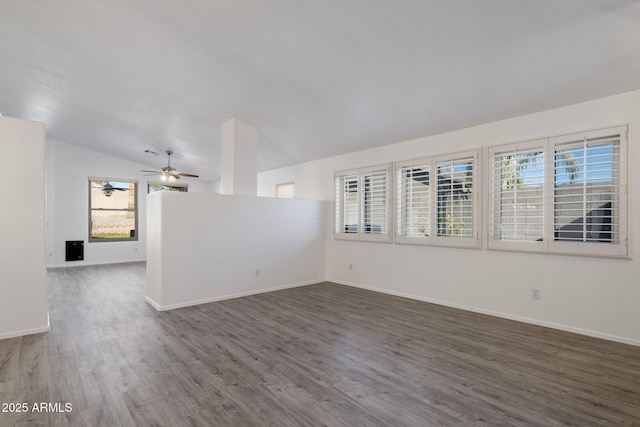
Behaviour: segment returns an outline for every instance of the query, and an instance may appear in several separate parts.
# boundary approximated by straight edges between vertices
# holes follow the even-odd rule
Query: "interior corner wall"
[[[48,139],[46,152],[47,200],[47,266],[52,267],[60,267],[140,261],[146,260],[146,211],[147,181],[160,181],[144,175],[141,169],[156,169],[151,166],[139,164],[83,148],[58,140]],[[90,176],[138,180],[138,241],[88,243],[89,226],[88,180]],[[65,243],[69,240],[84,240],[84,261],[65,261]],[[189,192],[210,192],[210,185],[195,179],[183,179],[189,186]],[[162,163],[161,159],[154,159],[156,163]]]
[[[297,197],[334,201],[333,175],[336,171],[449,153],[631,123],[629,147],[629,216],[630,220],[629,249],[633,259],[594,258],[486,250],[486,241],[481,250],[333,240],[333,214],[327,215],[327,278],[331,281],[560,329],[632,344],[640,346],[640,279],[640,227],[638,212],[640,208],[640,176],[637,169],[640,164],[640,90],[520,117],[513,118],[438,135],[412,140],[261,173],[258,182],[258,195],[272,195],[277,182],[295,181]],[[533,288],[541,290],[541,300],[532,300],[531,294]],[[486,218],[482,218],[483,228],[481,235],[486,236]],[[482,199],[486,199],[486,188],[482,188]]]
[[[2,147],[4,160],[2,169],[4,176],[9,177],[0,188],[0,194],[3,204],[0,210],[0,228],[2,235],[0,242],[0,272],[3,276],[0,280],[0,339],[48,331],[49,327],[46,300],[45,227],[45,186],[44,163],[45,144],[43,124],[1,116],[0,121],[0,146]]]

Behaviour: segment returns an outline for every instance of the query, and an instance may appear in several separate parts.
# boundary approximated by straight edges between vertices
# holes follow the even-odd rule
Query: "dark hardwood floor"
[[[141,263],[60,269],[48,272],[51,332],[0,341],[0,403],[28,403],[27,413],[0,412],[0,426],[151,426],[545,426],[640,426],[640,348],[567,333],[329,283],[324,283],[159,313],[145,303],[145,266]],[[43,412],[32,411],[40,402],[53,403]]]

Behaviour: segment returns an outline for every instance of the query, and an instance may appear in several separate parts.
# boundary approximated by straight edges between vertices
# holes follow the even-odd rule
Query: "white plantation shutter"
[[[391,218],[390,211],[391,201],[390,178],[390,169],[389,164],[357,170],[338,172],[334,175],[335,185],[335,221],[334,234],[335,238],[390,242],[390,222]]]
[[[401,163],[396,166],[397,199],[396,208],[396,240],[401,243],[411,243],[426,244],[431,242],[430,237],[432,233],[431,226],[432,222],[430,209],[431,201],[429,174],[431,166],[429,159],[424,159]]]
[[[479,247],[479,235],[477,231],[478,204],[477,189],[478,175],[478,152],[474,150],[451,155],[405,161],[396,164],[396,243],[429,244],[459,247]]]
[[[477,208],[476,185],[478,172],[477,167],[477,153],[461,153],[454,156],[444,156],[436,159],[434,169],[436,173],[435,204],[435,229],[434,242],[448,245],[478,247],[478,236],[476,227],[477,215]]]
[[[489,191],[489,226],[488,247],[498,249],[536,251],[567,254],[605,256],[627,256],[627,127],[624,126],[522,143],[490,148],[489,153],[491,184]]]
[[[489,208],[490,228],[489,247],[493,248],[534,250],[544,247],[544,201],[545,141],[532,141],[532,142],[494,148],[490,149],[490,204]]]
[[[626,237],[627,233],[626,192],[627,177],[626,166],[626,126],[554,138],[550,141],[553,151],[553,234],[551,238],[554,251],[580,254],[627,255]]]
[[[351,171],[340,173],[335,175],[335,226],[334,233],[339,234],[345,233],[348,234],[354,234],[358,233],[359,227],[359,175]]]
[[[388,225],[388,191],[388,167],[383,169],[373,169],[363,171],[362,177],[363,199],[362,204],[363,218],[362,222],[363,226],[362,234],[389,234]]]

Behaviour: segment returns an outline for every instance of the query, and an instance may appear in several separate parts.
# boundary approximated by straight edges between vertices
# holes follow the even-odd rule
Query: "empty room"
[[[640,120],[640,3],[636,0],[418,0],[384,1],[202,0],[118,1],[3,1],[0,18],[0,152],[6,179],[0,189],[0,426],[640,426],[640,205],[638,127]]]

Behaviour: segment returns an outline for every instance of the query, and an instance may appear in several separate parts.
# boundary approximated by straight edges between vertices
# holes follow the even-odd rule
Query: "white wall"
[[[165,192],[148,195],[148,221],[147,300],[159,310],[163,310],[322,281],[325,277],[326,202],[225,195]],[[260,270],[258,278],[255,270]]]
[[[333,175],[334,171],[453,152],[630,123],[630,205],[631,215],[630,249],[633,260],[608,259],[433,247],[420,247],[392,244],[339,241],[332,238],[332,211],[327,217],[327,278],[332,281],[496,315],[629,343],[640,345],[640,258],[640,226],[637,213],[640,206],[640,187],[636,165],[640,165],[640,151],[637,147],[635,130],[640,122],[640,90],[629,93],[429,137],[392,144],[382,147],[311,162],[259,174],[258,195],[274,196],[276,183],[295,181],[297,197],[333,201]],[[531,300],[531,288],[541,289],[542,299]]]
[[[158,177],[146,177],[140,169],[154,169],[147,165],[138,164],[76,146],[60,141],[49,139],[47,143],[46,157],[47,179],[47,263],[48,267],[72,266],[137,261],[146,259],[146,201],[147,181],[159,181]],[[138,241],[126,242],[102,242],[88,243],[88,180],[89,176],[139,180],[138,193],[138,210],[139,220]],[[67,240],[84,240],[84,261],[65,262],[65,244]],[[190,192],[211,192],[211,184],[204,183],[196,179],[182,178],[180,182],[188,183]]]
[[[46,300],[45,231],[45,191],[44,158],[45,149],[44,124],[5,117],[0,117],[0,145],[3,159],[2,172],[5,179],[0,188],[0,197],[2,204],[0,211],[0,275],[0,339],[48,331],[49,327]]]

